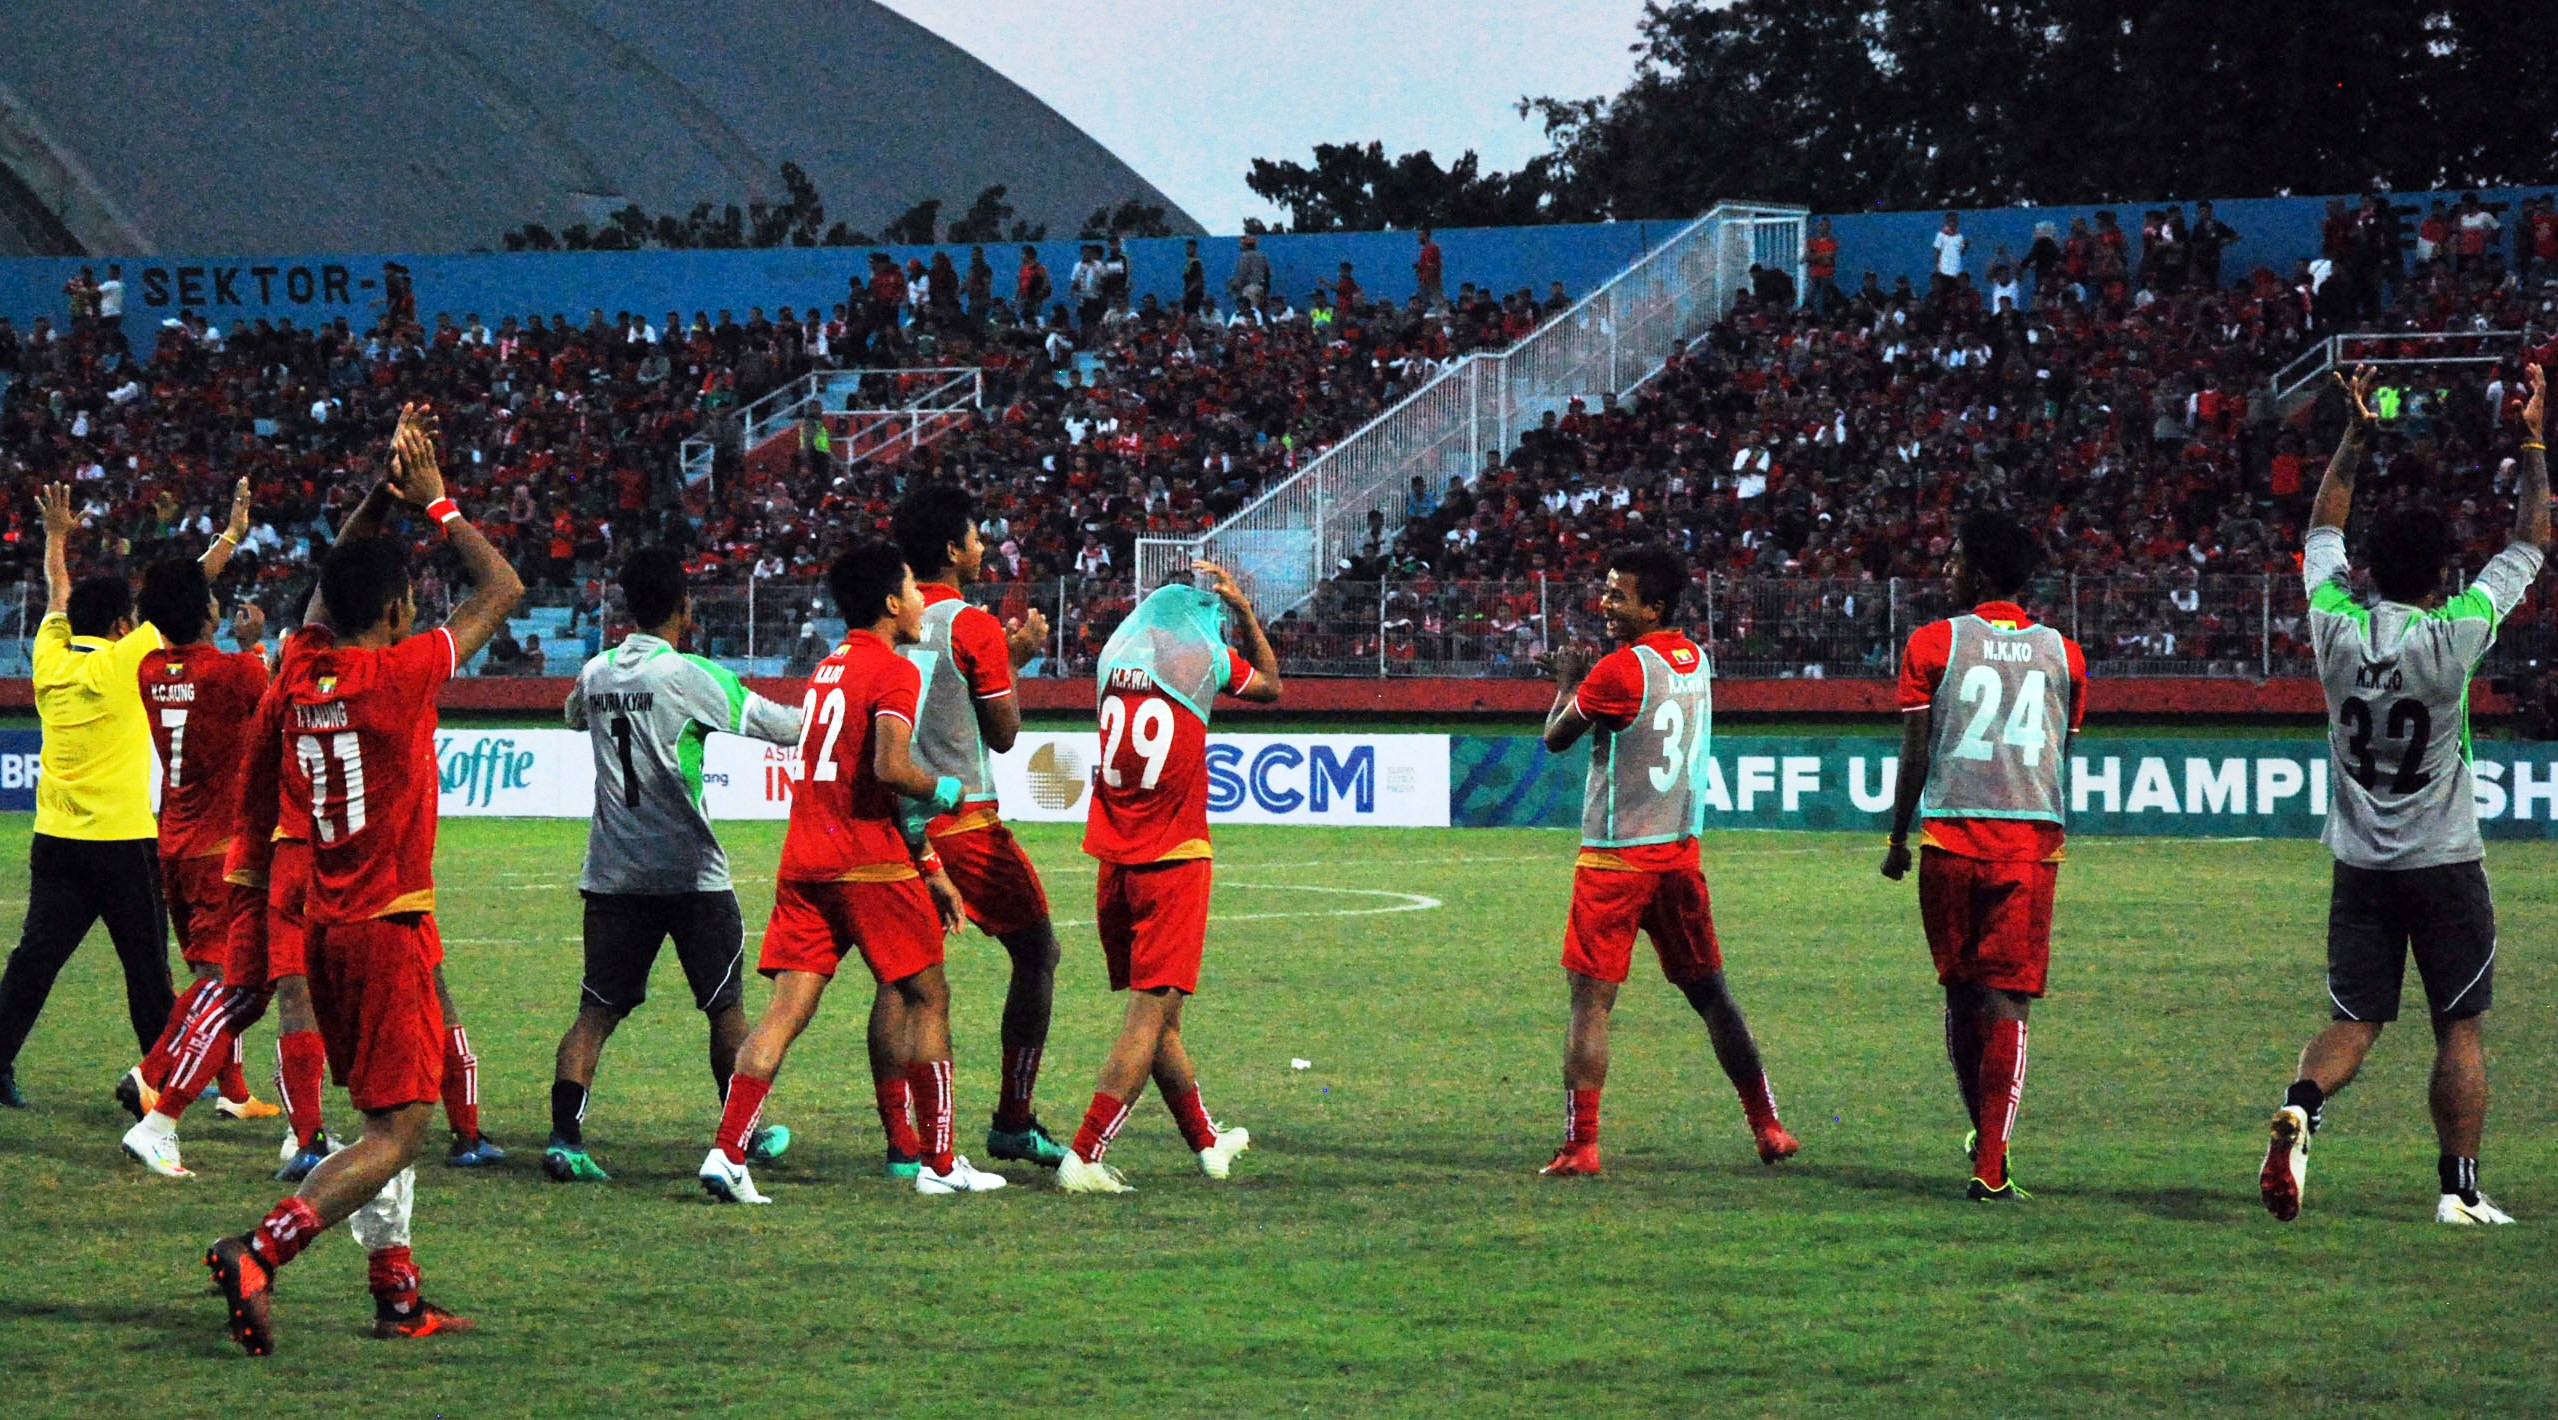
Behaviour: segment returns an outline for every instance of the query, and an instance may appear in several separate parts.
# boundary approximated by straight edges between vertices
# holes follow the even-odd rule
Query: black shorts
[[[679,894],[636,894],[584,893],[584,998],[620,1017],[645,1002],[649,977],[662,943],[670,934],[697,1008],[712,1013],[742,1003],[743,936],[740,910],[734,891]]]
[[[2495,918],[2482,861],[2400,870],[2366,869],[2339,863],[2334,866],[2328,941],[2328,988],[2336,1021],[2387,1022],[2397,1019],[2405,961],[2412,951],[2433,1018],[2451,1021],[2483,1013],[2492,1004],[2492,964],[2496,948]]]

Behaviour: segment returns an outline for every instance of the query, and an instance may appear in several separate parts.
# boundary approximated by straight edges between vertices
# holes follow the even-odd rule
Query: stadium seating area
[[[531,672],[573,663],[599,598],[591,582],[617,546],[653,538],[685,544],[706,579],[805,579],[844,535],[865,530],[916,473],[967,477],[985,493],[996,598],[1027,605],[1033,581],[1075,586],[1051,611],[1068,661],[1125,583],[1138,535],[1201,530],[1417,386],[1441,361],[1521,337],[1570,298],[1460,290],[1445,311],[1369,302],[1354,290],[1189,319],[1149,298],[1074,328],[1067,311],[1030,325],[937,262],[893,324],[854,303],[732,315],[480,318],[395,310],[372,330],[167,322],[147,353],[95,321],[0,333],[1,580],[33,578],[35,482],[69,477],[104,559],[127,566],[209,535],[231,479],[252,479],[259,521],[238,565],[257,582],[291,581],[373,472],[374,449],[402,400],[435,401],[463,494],[552,602],[516,629],[520,653],[488,668]],[[2285,418],[2263,391],[2276,368],[2345,315],[2304,261],[2290,278],[2260,266],[2227,285],[2153,293],[2131,281],[1994,270],[1992,286],[1822,294],[1825,310],[1751,297],[1631,396],[1553,416],[1474,480],[1413,489],[1401,528],[1377,520],[1343,580],[1408,588],[1356,614],[1418,630],[1470,617],[1522,648],[1534,642],[1521,596],[1456,585],[1588,579],[1617,543],[1668,537],[1724,588],[1753,579],[1816,579],[1853,600],[1857,583],[1935,575],[1959,505],[1987,497],[2034,509],[2050,528],[2060,574],[2162,578],[2164,586],[2288,570],[2328,426]],[[813,448],[769,473],[728,471],[715,498],[677,478],[677,444],[720,412],[821,367],[909,362],[980,367],[988,375],[981,417],[899,462],[840,466]],[[2407,394],[2376,454],[2376,497],[2441,499],[2475,564],[2502,536],[2509,480],[2499,469],[2512,362],[2438,368]],[[2479,263],[2421,262],[2388,285],[2383,312],[2352,329],[2516,331],[2536,347],[2552,326],[2553,287]],[[2152,627],[2127,619],[2121,654],[2211,656],[2211,617],[2164,596]],[[768,647],[791,642],[803,609],[784,596],[761,613]],[[1864,652],[1774,645],[1768,659],[1855,660]]]

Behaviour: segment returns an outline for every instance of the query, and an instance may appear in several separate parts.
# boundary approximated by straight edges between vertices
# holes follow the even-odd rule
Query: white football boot
[[[1214,1144],[1196,1152],[1201,1173],[1210,1179],[1223,1180],[1228,1178],[1233,1158],[1249,1149],[1251,1141],[1248,1129],[1240,1127],[1214,1126],[1216,1132]]]
[[[919,1194],[933,1196],[994,1191],[1008,1186],[1008,1180],[1001,1175],[975,1168],[965,1156],[954,1156],[951,1169],[945,1173],[935,1173],[927,1163],[918,1170],[915,1187]]]
[[[715,1147],[706,1156],[696,1176],[701,1186],[715,1201],[737,1204],[769,1204],[773,1200],[757,1191],[746,1164],[729,1162],[722,1150]]]
[[[2458,1225],[2511,1225],[2516,1221],[2481,1191],[2475,1204],[2464,1202],[2458,1194],[2443,1193],[2439,1199],[2435,1219],[2438,1223]]]
[[[1056,1179],[1059,1189],[1072,1193],[1123,1193],[1135,1191],[1118,1169],[1099,1162],[1087,1162],[1070,1147],[1057,1167]]]
[[[148,1113],[125,1133],[121,1142],[125,1152],[152,1173],[169,1178],[187,1178],[193,1175],[181,1162],[179,1143],[174,1121],[154,1111]]]
[[[2268,1149],[2260,1173],[2260,1193],[2269,1212],[2279,1221],[2291,1222],[2300,1214],[2305,1187],[2306,1171],[2312,1130],[2307,1112],[2295,1105],[2286,1105],[2278,1109],[2270,1121]]]

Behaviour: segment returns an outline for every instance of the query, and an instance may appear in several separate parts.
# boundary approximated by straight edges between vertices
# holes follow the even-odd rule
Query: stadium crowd
[[[1293,304],[1248,246],[1216,302],[1195,256],[1176,301],[1133,297],[1118,245],[1095,243],[1061,283],[1025,248],[1005,296],[983,250],[900,265],[881,254],[841,299],[746,313],[421,317],[399,289],[368,327],[169,320],[143,353],[76,291],[69,323],[0,328],[0,481],[17,495],[52,477],[72,480],[101,562],[137,566],[165,546],[203,544],[236,477],[249,476],[261,517],[237,563],[242,583],[293,579],[377,472],[368,459],[403,401],[428,398],[441,412],[458,488],[553,597],[584,604],[612,551],[648,539],[683,547],[696,575],[799,579],[883,516],[909,478],[959,476],[980,490],[1000,582],[1075,581],[1106,602],[1123,593],[1138,536],[1201,531],[1469,351],[1511,344],[1570,305],[1566,290],[1442,293],[1425,236],[1429,299],[1374,300],[1349,267]],[[2268,378],[2314,336],[2336,329],[2517,332],[2504,352],[2538,347],[2552,327],[2558,215],[2543,198],[2501,224],[2466,205],[2422,219],[2409,263],[2388,204],[2332,211],[2320,253],[2223,267],[2245,239],[2202,209],[2045,227],[2022,257],[1997,250],[1980,280],[1955,218],[1936,239],[1930,286],[1839,285],[1842,254],[1823,226],[1809,243],[1806,290],[1776,272],[1629,398],[1555,412],[1473,477],[1412,489],[1399,528],[1380,517],[1342,566],[1346,585],[1403,584],[1367,610],[1408,657],[1457,619],[1522,650],[1537,639],[1524,605],[1450,604],[1448,584],[1591,577],[1616,545],[1664,537],[1690,553],[1701,576],[1857,583],[1936,575],[1958,508],[1986,498],[2024,511],[2051,534],[2055,572],[2162,579],[2157,615],[2097,652],[2137,657],[2216,634],[2191,587],[2203,577],[2285,571],[2296,547],[2323,430],[2287,423],[2266,394]],[[817,368],[972,365],[986,373],[981,415],[897,461],[840,461],[812,430],[795,459],[722,464],[716,497],[678,476],[678,445],[724,413]],[[2451,509],[2473,566],[2488,551],[2511,483],[2496,454],[2518,363],[2436,367],[2392,394],[2371,483],[2382,501],[2429,495]],[[32,496],[11,496],[0,516],[0,577],[29,574],[36,552]]]

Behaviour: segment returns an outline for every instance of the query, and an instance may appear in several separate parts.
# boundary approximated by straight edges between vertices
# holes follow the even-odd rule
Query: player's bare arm
[[[990,753],[1010,752],[1017,741],[1021,723],[1018,695],[1001,695],[974,701],[974,712],[981,737]],[[1004,635],[1009,665],[1016,674],[1045,649],[1051,628],[1043,614],[1034,608],[1025,616],[1004,622]]]
[[[942,929],[948,933],[958,933],[965,923],[965,910],[963,900],[956,886],[944,871],[937,868],[923,875],[925,886],[933,901]]]
[[[243,600],[233,610],[231,625],[231,635],[237,649],[244,652],[256,652],[263,655],[266,621],[262,609],[254,602]]]
[[[1254,674],[1250,682],[1237,693],[1238,698],[1255,703],[1274,703],[1282,697],[1282,684],[1277,658],[1249,599],[1231,574],[1221,566],[1203,559],[1192,562],[1192,571],[1211,577],[1213,591],[1233,614],[1243,641],[1243,653]]]
[[[2375,370],[2367,365],[2358,367],[2349,379],[2340,373],[2331,376],[2347,394],[2349,422],[2321,480],[2314,500],[2311,527],[2344,529],[2351,513],[2355,481],[2370,433],[2378,422],[2368,400],[2378,378]]]
[[[1592,723],[1578,710],[1577,690],[1595,662],[1587,649],[1579,646],[1564,646],[1539,658],[1537,664],[1557,681],[1557,693],[1545,721],[1543,739],[1548,751],[1559,752],[1568,748],[1591,729]]]
[[[467,661],[492,639],[521,598],[524,585],[514,569],[479,530],[456,512],[447,512],[442,521],[448,540],[460,558],[472,592],[445,623],[453,640],[456,663]],[[413,506],[430,509],[447,498],[430,424],[416,405],[403,410],[402,426],[394,441],[394,493]]]
[[[48,592],[47,615],[66,614],[73,584],[68,565],[68,543],[77,521],[72,509],[70,491],[66,484],[55,483],[44,485],[39,501],[45,536],[45,570]]]
[[[355,510],[340,526],[334,536],[338,539],[375,537],[383,531],[390,511],[399,501],[392,480],[386,478],[370,488]],[[428,413],[423,405],[412,403],[403,405],[386,458],[396,472],[402,456],[402,435],[420,426]],[[304,623],[328,624],[327,608],[316,585],[302,615]]]
[[[874,718],[873,772],[880,781],[901,795],[919,800],[933,800],[939,791],[941,781],[914,761],[911,752],[912,726],[895,715],[882,714]]]
[[[1882,875],[1893,882],[1903,880],[1913,860],[1907,841],[1930,768],[1933,744],[1931,716],[1925,709],[1903,712],[1903,739],[1899,758],[1893,808],[1886,855],[1881,866]]]
[[[249,479],[243,477],[236,482],[226,525],[199,560],[207,579],[217,578],[248,534],[251,492]]]
[[[2517,454],[2519,476],[2512,540],[2530,544],[2545,553],[2550,550],[2552,529],[2549,481],[2544,436],[2547,371],[2540,365],[2529,365],[2524,372],[2531,392],[2520,413],[2525,433]]]

